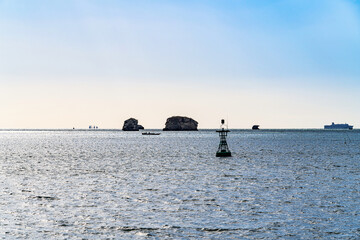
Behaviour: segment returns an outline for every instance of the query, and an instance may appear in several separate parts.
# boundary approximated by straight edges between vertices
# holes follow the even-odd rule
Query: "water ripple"
[[[0,222],[2,238],[39,239],[172,239],[312,239],[316,238],[331,239],[356,239],[360,237],[359,224],[360,216],[360,131],[280,131],[232,131],[229,136],[229,146],[233,153],[232,158],[216,158],[214,154],[219,140],[215,132],[211,131],[164,133],[158,136],[144,138],[140,133],[108,131],[0,131]]]

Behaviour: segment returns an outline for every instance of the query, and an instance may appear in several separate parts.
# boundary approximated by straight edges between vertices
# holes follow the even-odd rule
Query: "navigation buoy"
[[[227,140],[226,142],[227,133],[230,132],[227,128],[225,125],[225,121],[223,118],[221,121],[221,127],[220,125],[221,130],[219,130],[215,131],[219,133],[220,141],[219,145],[218,150],[216,153],[216,157],[230,157],[231,155],[231,153],[228,147]],[[226,131],[225,128],[225,126],[226,127]]]

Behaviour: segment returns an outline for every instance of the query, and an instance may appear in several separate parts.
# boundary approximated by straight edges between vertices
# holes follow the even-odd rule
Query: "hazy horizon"
[[[123,131],[121,126],[117,128],[101,128],[96,125],[89,125],[89,126],[78,128],[23,128],[0,128],[0,131],[49,131],[62,131],[60,130],[69,131],[77,130],[81,131],[85,130],[94,131],[103,131],[101,130],[108,131]],[[324,130],[324,126],[319,127],[307,128],[271,128],[273,127],[264,128],[260,126],[259,129],[262,130],[275,130],[273,131],[282,130],[296,130],[294,131],[301,130],[307,130],[311,131],[312,130],[337,131],[347,131],[360,130],[360,128],[356,128],[356,126],[355,125],[353,129],[342,129]],[[234,128],[228,127],[229,130],[245,130],[258,131],[256,130],[252,130],[252,126],[249,126],[245,128]],[[214,130],[218,130],[220,127],[220,123],[218,127],[208,128],[198,128],[199,131]],[[164,122],[164,127],[160,128],[145,128],[142,130],[138,130],[141,131],[158,130],[162,131],[165,126]],[[133,131],[124,131],[127,132],[135,132]],[[94,126],[96,126],[99,128],[94,128]],[[330,124],[324,124],[327,125],[332,125]],[[194,132],[192,131],[187,131],[190,132]],[[91,126],[91,128],[88,127]]]
[[[241,1],[137,1],[94,0],[88,1],[0,0],[0,80],[1,84],[0,105],[0,129],[55,129],[86,128],[90,125],[96,125],[103,129],[120,129],[127,118],[134,117],[147,129],[162,129],[167,118],[173,116],[188,116],[198,121],[201,129],[217,128],[221,118],[229,119],[229,129],[247,129],[256,123],[262,128],[284,129],[321,128],[330,122],[351,124],[356,128],[360,122],[360,84],[360,2],[356,0],[319,0],[267,1],[263,0]]]

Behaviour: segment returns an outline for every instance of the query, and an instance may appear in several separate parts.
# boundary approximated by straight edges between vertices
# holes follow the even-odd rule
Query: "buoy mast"
[[[221,127],[220,125],[221,130],[219,130],[215,131],[219,133],[220,141],[219,145],[218,150],[216,153],[216,157],[230,157],[231,155],[231,153],[228,147],[226,139],[227,135],[227,134],[229,131],[226,126],[226,131],[225,128],[225,121],[223,118],[221,121]]]

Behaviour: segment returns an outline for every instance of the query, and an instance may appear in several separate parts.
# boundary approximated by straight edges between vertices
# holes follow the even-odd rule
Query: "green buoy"
[[[230,157],[231,155],[231,153],[228,147],[226,139],[228,131],[229,132],[230,132],[229,130],[224,128],[225,121],[223,118],[221,121],[221,130],[219,130],[215,131],[219,133],[220,141],[219,145],[218,150],[216,153],[216,157]]]

